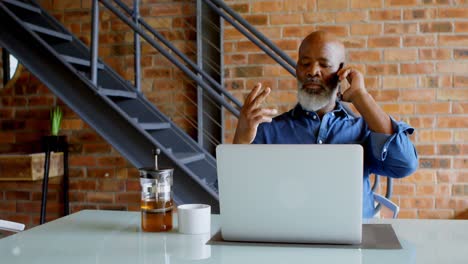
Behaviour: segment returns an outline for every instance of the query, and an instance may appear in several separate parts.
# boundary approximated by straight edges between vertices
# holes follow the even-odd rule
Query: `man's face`
[[[310,111],[316,111],[323,108],[329,104],[334,103],[339,82],[336,74],[339,69],[340,64],[344,59],[344,49],[337,41],[329,41],[319,38],[313,39],[305,39],[299,51],[299,57],[296,69],[298,90],[298,96],[299,102],[304,109]]]

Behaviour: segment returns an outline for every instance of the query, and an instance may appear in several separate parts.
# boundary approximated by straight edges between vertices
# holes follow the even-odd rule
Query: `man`
[[[364,156],[363,217],[368,218],[373,217],[374,202],[369,177],[371,173],[397,178],[405,177],[415,171],[418,165],[416,150],[407,135],[413,133],[414,129],[402,122],[396,122],[380,108],[366,89],[363,75],[357,69],[344,65],[345,57],[344,45],[331,34],[321,31],[316,31],[307,36],[300,45],[298,62],[296,67],[298,94],[298,103],[294,109],[273,118],[277,113],[276,109],[262,108],[262,104],[271,91],[268,87],[262,90],[261,83],[257,84],[247,97],[241,112],[233,143],[241,144],[361,144],[364,149]],[[356,118],[351,116],[343,107],[340,100],[353,104],[362,117]],[[341,94],[340,82],[346,80],[350,83],[349,87]]]

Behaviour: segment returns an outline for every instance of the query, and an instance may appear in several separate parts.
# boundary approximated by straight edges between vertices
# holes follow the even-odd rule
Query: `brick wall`
[[[400,218],[453,218],[468,211],[468,109],[468,0],[322,0],[252,1],[226,1],[239,13],[296,60],[299,43],[308,33],[320,29],[330,31],[339,36],[347,48],[347,63],[357,65],[365,75],[367,88],[385,111],[397,119],[406,121],[417,129],[412,137],[420,156],[420,168],[411,177],[394,181],[394,201],[401,206]],[[258,81],[270,86],[273,91],[266,104],[275,107],[285,112],[296,104],[296,84],[293,78],[230,25],[226,23],[224,48],[225,52],[226,87],[242,100]],[[231,142],[235,128],[236,119],[228,115],[226,119],[226,141]]]
[[[348,63],[356,64],[365,73],[367,88],[385,110],[396,118],[405,120],[416,128],[417,132],[413,137],[421,157],[420,168],[413,176],[395,182],[394,200],[402,206],[401,218],[453,218],[468,210],[468,176],[466,167],[467,113],[468,79],[467,75],[468,1],[413,1],[315,0],[301,1],[289,0],[285,1],[229,1],[227,2],[295,59],[299,43],[303,37],[315,29],[325,29],[335,32],[346,43]],[[65,112],[62,134],[67,135],[70,143],[71,210],[75,211],[85,208],[137,210],[139,199],[138,172],[84,122],[58,100],[33,76],[25,71],[12,89],[0,89],[0,153],[25,152],[32,151],[42,135],[48,135],[48,111],[55,104],[63,105]],[[225,40],[226,85],[241,101],[257,81],[272,87],[273,91],[267,103],[285,111],[296,103],[295,80],[231,27],[226,26]],[[193,128],[182,118],[185,114],[194,118],[193,93],[188,82],[176,81],[183,76],[156,53],[144,45],[142,62],[144,79],[143,88],[145,95],[189,132],[193,134]],[[193,18],[194,6],[192,1],[143,1],[142,12],[144,17],[152,17],[148,21],[160,29],[190,56],[194,56],[193,31],[186,27],[195,24]],[[107,12],[102,12],[100,56],[118,72],[132,81],[132,37],[124,26]],[[32,226],[38,223],[39,193],[40,183],[0,183],[0,218],[20,221]],[[42,4],[87,44],[89,43],[90,25],[89,15],[90,1],[65,0],[61,1],[41,0]],[[54,180],[49,200],[48,216],[52,219],[60,216],[61,203],[59,178]],[[230,141],[237,121],[228,116],[226,123],[226,141]]]

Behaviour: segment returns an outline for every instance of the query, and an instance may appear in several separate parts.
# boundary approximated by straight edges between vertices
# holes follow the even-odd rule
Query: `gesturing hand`
[[[273,116],[277,114],[277,110],[275,109],[262,108],[261,105],[265,100],[272,90],[268,87],[262,90],[262,86],[259,82],[250,93],[247,97],[241,110],[233,142],[235,144],[250,144],[254,139],[256,135],[259,124],[265,122],[271,122],[273,117]]]

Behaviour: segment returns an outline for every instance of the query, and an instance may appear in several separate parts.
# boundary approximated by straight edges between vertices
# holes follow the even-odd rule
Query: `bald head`
[[[299,48],[299,58],[304,55],[310,52],[310,50],[325,50],[327,55],[332,56],[332,57],[326,59],[330,60],[335,59],[339,61],[338,64],[344,62],[345,58],[345,51],[343,43],[337,39],[337,38],[334,34],[323,31],[314,31],[304,38]]]

